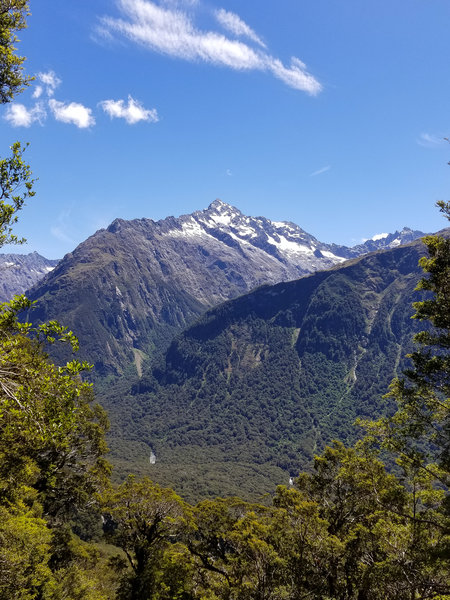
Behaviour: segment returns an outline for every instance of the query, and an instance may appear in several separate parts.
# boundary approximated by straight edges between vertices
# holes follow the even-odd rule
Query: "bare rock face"
[[[80,339],[81,357],[93,362],[98,374],[121,374],[134,362],[138,372],[143,361],[158,349],[167,347],[174,335],[191,323],[207,309],[261,285],[296,279],[308,273],[330,267],[371,250],[364,245],[354,249],[321,243],[296,225],[288,222],[273,222],[263,217],[248,217],[232,206],[217,200],[205,210],[176,218],[172,217],[156,222],[150,219],[128,221],[117,219],[106,229],[98,231],[65,257],[45,279],[31,290],[29,297],[38,303],[30,318],[35,320],[55,318],[72,328]],[[380,247],[387,247],[389,238],[379,238]],[[396,233],[392,241],[403,234]]]
[[[59,261],[47,259],[36,252],[25,254],[0,254],[0,302],[4,302],[10,300],[15,294],[22,294],[55,268]]]

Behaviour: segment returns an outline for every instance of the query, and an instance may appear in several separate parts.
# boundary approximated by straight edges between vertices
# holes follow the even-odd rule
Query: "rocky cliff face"
[[[97,374],[120,373],[134,361],[138,372],[143,360],[154,353],[155,349],[167,346],[174,334],[192,322],[207,309],[223,301],[240,295],[263,284],[292,280],[311,272],[327,268],[368,251],[364,245],[355,249],[321,243],[295,224],[286,222],[272,222],[263,217],[247,217],[234,207],[217,200],[205,210],[177,218],[171,217],[157,222],[147,219],[128,221],[117,219],[107,229],[99,231],[66,256],[50,275],[30,292],[30,297],[38,302],[33,319],[56,318],[71,327],[81,339],[81,357],[94,362]],[[380,239],[379,243],[382,247],[388,240]]]
[[[10,300],[14,295],[23,293],[39,281],[46,275],[53,270],[59,261],[47,259],[36,252],[25,254],[0,254],[0,302],[4,302]]]

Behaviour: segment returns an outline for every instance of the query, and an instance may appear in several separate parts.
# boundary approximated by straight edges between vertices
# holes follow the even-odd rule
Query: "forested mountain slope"
[[[249,291],[262,284],[291,280],[310,272],[322,269],[381,246],[394,246],[417,237],[421,232],[406,230],[379,237],[354,248],[323,244],[292,223],[270,221],[262,217],[247,217],[235,208],[217,200],[205,210],[177,218],[171,217],[157,222],[147,219],[128,221],[117,219],[106,230],[100,230],[63,258],[55,270],[30,292],[30,299],[38,301],[30,318],[41,322],[53,317],[72,328],[80,340],[80,357],[93,363],[97,377],[134,371],[141,372],[142,364],[158,350],[166,348],[175,334],[191,323],[207,309]]]
[[[424,249],[420,241],[409,245],[375,253],[334,268],[290,282],[265,287],[214,308],[172,342],[163,359],[126,394],[124,388],[102,401],[109,410],[113,423],[111,441],[113,461],[121,468],[147,472],[157,481],[172,485],[190,498],[211,494],[236,493],[250,498],[272,490],[276,484],[285,483],[302,468],[307,467],[313,455],[334,437],[348,443],[354,440],[356,433],[353,423],[357,416],[372,417],[390,409],[382,398],[392,378],[405,367],[404,356],[411,347],[413,333],[421,324],[411,319],[412,301],[419,296],[414,290],[420,275],[418,260]]]

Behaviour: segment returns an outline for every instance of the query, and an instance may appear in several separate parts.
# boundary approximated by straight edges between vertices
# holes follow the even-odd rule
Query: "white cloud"
[[[180,9],[164,8],[149,0],[116,0],[125,18],[103,17],[98,31],[106,37],[111,37],[112,33],[121,34],[133,42],[140,44],[152,50],[174,57],[190,61],[200,61],[227,67],[237,70],[257,70],[269,72],[291,87],[314,95],[321,91],[322,86],[307,70],[303,62],[296,58],[292,58],[290,66],[286,66],[278,59],[259,49],[254,49],[242,42],[213,31],[203,31],[196,28],[190,14]],[[233,15],[235,29],[240,22],[241,31],[246,24],[235,14],[223,12],[228,15]]]
[[[255,42],[263,47],[267,47],[256,33],[236,14],[222,9],[215,12],[215,15],[219,23],[225,28],[233,34],[237,36],[244,36]]]
[[[36,77],[42,82],[43,86],[37,86],[37,87],[32,97],[39,97],[43,91],[43,87],[44,85],[46,94],[50,97],[54,95],[55,90],[62,82],[60,78],[58,78],[54,71],[50,71],[46,72],[39,72]],[[38,93],[38,96],[34,95]]]
[[[306,91],[312,95],[315,95],[322,90],[321,84],[311,75],[307,72],[306,65],[299,59],[295,57],[291,57],[291,64],[289,68],[284,66],[280,60],[269,57],[267,65],[271,72],[278,78],[291,87],[299,90]]]
[[[227,169],[226,174],[227,176],[232,177],[233,175],[233,174],[231,170],[232,169]]]
[[[330,170],[331,169],[331,165],[327,165],[315,171],[310,174],[310,177],[314,177],[322,174]]]
[[[211,32],[200,32],[195,29],[187,14],[179,11],[164,9],[144,0],[119,0],[122,9],[130,20],[126,21],[119,19],[104,19],[103,23],[108,28],[124,35],[133,41],[139,43],[162,53],[192,61],[199,60],[225,65],[237,69],[251,69],[260,67],[261,60],[257,53],[243,43],[227,39],[225,36]]]
[[[130,94],[128,97],[128,103],[126,106],[123,100],[106,100],[99,103],[105,112],[112,118],[124,118],[128,124],[134,124],[140,121],[154,122],[158,122],[159,118],[156,109],[145,109],[141,103],[133,98]]]
[[[387,238],[389,234],[387,233],[379,233],[381,234],[377,234],[373,236],[372,236],[371,240],[376,241]]]
[[[40,98],[43,92],[43,88],[41,85],[37,85],[32,95],[32,97],[36,99]]]
[[[46,113],[41,103],[36,103],[32,109],[29,109],[22,104],[14,103],[8,106],[6,113],[4,117],[13,127],[30,127],[32,123],[37,122],[42,123],[46,116]]]
[[[174,7],[193,7],[198,5],[199,4],[199,0],[162,0],[164,4]]]
[[[444,143],[444,136],[439,136],[426,133],[422,133],[417,140],[417,142],[420,146],[431,148],[436,147]]]
[[[6,108],[6,112],[3,118],[15,127],[29,127],[36,122],[42,124],[47,115],[48,109],[57,121],[73,124],[79,128],[88,128],[95,125],[95,120],[92,109],[76,102],[62,102],[53,98],[55,89],[62,83],[61,79],[52,71],[38,73],[37,78],[41,83],[36,86],[31,97],[42,100],[35,103],[33,107],[29,108],[23,104],[13,103]],[[143,121],[156,123],[159,119],[156,109],[146,109],[143,104],[129,95],[127,104],[122,100],[106,100],[99,103],[103,110],[113,118],[124,118],[128,124],[134,124]]]
[[[95,120],[92,114],[92,110],[79,103],[72,102],[68,105],[54,99],[49,99],[49,105],[55,119],[62,122],[74,124],[79,128],[87,128],[95,125]]]
[[[8,106],[6,114],[4,118],[13,126],[16,127],[28,127],[32,124],[33,120],[30,111],[22,104],[16,104],[18,103]]]

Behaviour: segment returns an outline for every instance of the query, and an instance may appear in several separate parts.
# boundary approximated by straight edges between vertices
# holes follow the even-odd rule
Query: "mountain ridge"
[[[162,358],[127,390],[113,391],[105,403],[112,416],[111,446],[113,463],[122,471],[135,470],[146,473],[163,485],[171,485],[193,500],[206,495],[243,493],[252,498],[270,491],[308,465],[314,454],[334,438],[352,444],[357,433],[352,424],[356,417],[372,418],[392,409],[384,397],[390,381],[406,367],[405,355],[412,350],[412,335],[424,326],[412,318],[412,301],[421,298],[415,288],[422,273],[417,261],[425,250],[419,241],[404,246],[379,251],[293,281],[264,286],[213,308],[175,338]],[[156,464],[149,465],[150,452],[156,457]]]
[[[8,253],[0,254],[0,302],[4,302],[10,300],[15,295],[24,293],[34,285],[44,278],[59,262],[59,260],[48,259],[36,252],[26,254]]]
[[[217,199],[207,209],[177,218],[171,216],[157,222],[150,219],[114,220],[109,227],[96,232],[65,257],[50,274],[30,290],[29,295],[37,304],[29,318],[42,321],[55,318],[69,326],[80,338],[80,357],[93,363],[99,376],[119,375],[129,368],[134,368],[168,345],[174,334],[191,323],[209,308],[264,284],[292,280],[308,273],[341,263],[363,251],[324,244],[294,224],[286,222],[273,222],[263,217],[247,217],[237,209]],[[421,234],[408,230],[407,235]],[[378,245],[386,244],[386,240],[379,240]]]

